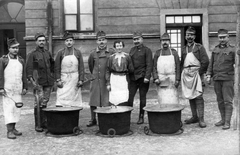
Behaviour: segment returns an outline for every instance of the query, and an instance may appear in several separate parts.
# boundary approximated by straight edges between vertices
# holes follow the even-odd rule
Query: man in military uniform
[[[94,80],[91,82],[90,87],[90,99],[89,103],[91,112],[91,119],[87,127],[89,127],[93,126],[97,124],[96,117],[96,115],[94,111],[96,107],[100,107],[109,106],[109,92],[107,89],[107,82],[105,77],[107,65],[107,62],[110,56],[114,53],[114,49],[112,48],[108,48],[107,43],[106,33],[103,31],[99,31],[97,34],[97,41],[98,47],[92,50],[90,55],[88,59],[88,63],[90,72],[92,75]]]
[[[189,99],[192,115],[193,116],[189,119],[185,120],[185,123],[188,124],[195,123],[199,122],[199,126],[202,128],[206,128],[206,124],[204,121],[204,102],[202,94],[203,96],[202,80],[201,78],[206,71],[209,63],[209,59],[206,52],[205,48],[201,44],[197,43],[194,41],[196,37],[196,32],[195,28],[191,27],[189,27],[186,32],[185,40],[186,39],[187,40],[187,44],[182,50],[181,64],[182,72],[181,76],[182,96],[185,98]]]
[[[215,126],[223,126],[222,129],[225,130],[230,128],[230,125],[233,108],[234,86],[234,75],[235,53],[235,47],[229,43],[229,36],[228,31],[224,29],[220,29],[218,32],[218,37],[219,43],[213,50],[209,66],[206,74],[207,78],[207,82],[210,83],[211,78],[211,76],[214,81],[214,89],[217,97],[218,107],[220,112],[221,118],[220,122],[215,123]]]
[[[35,101],[34,111],[35,121],[35,130],[38,132],[42,132],[44,127],[45,129],[46,127],[46,117],[42,109],[47,107],[47,104],[50,98],[51,91],[54,84],[54,74],[53,76],[54,68],[54,60],[51,54],[48,50],[44,48],[46,43],[46,38],[44,34],[42,33],[38,33],[35,35],[36,45],[37,45],[36,49],[29,54],[27,59],[26,68],[26,73],[27,77],[32,84],[35,90],[38,89],[38,94],[40,99],[39,103],[40,109],[40,124],[38,124],[37,102]],[[34,70],[37,70],[38,74],[38,78],[34,80]]]
[[[139,119],[137,123],[138,124],[143,124],[144,122],[144,112],[143,107],[147,106],[146,105],[146,95],[149,89],[149,83],[151,75],[153,63],[152,60],[152,53],[150,49],[144,45],[143,44],[143,40],[142,33],[140,32],[134,32],[133,37],[133,42],[135,46],[131,49],[129,54],[132,60],[134,68],[134,73],[130,73],[129,76],[130,80],[129,89],[129,98],[128,102],[129,106],[133,106],[134,97],[137,91],[137,89],[139,89],[140,101],[140,108]]]
[[[178,53],[175,49],[171,48],[170,47],[170,37],[168,33],[164,33],[161,37],[161,42],[162,48],[156,51],[154,55],[153,64],[153,74],[154,84],[155,82],[157,86],[158,96],[158,100],[159,104],[175,104],[179,103],[178,92],[177,88],[178,88],[180,81],[180,62],[179,58]],[[170,82],[165,82],[168,81]]]

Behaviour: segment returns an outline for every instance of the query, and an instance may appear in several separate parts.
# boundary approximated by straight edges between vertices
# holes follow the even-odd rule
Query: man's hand
[[[144,83],[149,83],[149,80],[145,78],[144,79]]]
[[[77,83],[77,87],[82,87],[83,86],[83,82],[81,81],[80,81]]]
[[[57,87],[59,88],[63,88],[63,83],[60,79],[57,83]]]
[[[5,90],[4,89],[0,89],[0,95],[1,95],[5,94]]]
[[[25,95],[27,92],[27,90],[25,89],[22,90],[22,95]]]
[[[211,76],[210,75],[206,75],[206,80],[209,85],[211,84]]]
[[[161,84],[160,83],[160,80],[158,79],[157,79],[153,82],[157,85]]]
[[[107,90],[110,91],[111,91],[111,86],[109,85],[107,85]]]
[[[177,89],[178,87],[180,82],[179,81],[175,81],[174,85]]]

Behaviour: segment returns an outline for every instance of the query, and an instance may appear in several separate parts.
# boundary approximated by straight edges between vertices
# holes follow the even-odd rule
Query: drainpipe
[[[47,17],[48,29],[47,33],[49,41],[49,46],[48,48],[50,49],[48,49],[52,55],[53,57],[54,55],[52,48],[52,33],[53,17],[53,13],[52,4],[52,0],[47,0]]]

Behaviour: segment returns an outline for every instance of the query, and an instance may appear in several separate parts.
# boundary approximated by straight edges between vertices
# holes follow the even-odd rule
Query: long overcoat
[[[107,82],[105,76],[107,64],[107,62],[110,56],[114,53],[114,49],[110,48],[106,48],[106,49],[102,51],[97,48],[92,50],[88,60],[89,69],[91,74],[94,79],[90,84],[90,98],[89,105],[92,106],[96,106],[100,107],[105,106],[109,106],[109,93],[107,89],[106,82]]]

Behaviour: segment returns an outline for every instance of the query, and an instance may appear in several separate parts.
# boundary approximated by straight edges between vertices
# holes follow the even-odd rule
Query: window
[[[65,30],[72,31],[85,32],[89,32],[94,31],[93,12],[93,0],[64,0],[64,21]]]
[[[169,16],[166,16],[166,24],[180,24],[178,23],[187,24],[191,24],[189,23],[194,24],[194,23],[198,24],[201,24],[201,16],[199,15],[195,15],[189,16],[191,15],[184,15],[186,16],[182,15],[171,16],[173,15]]]
[[[171,45],[170,43],[171,48],[174,48],[178,53],[180,57],[181,55],[181,33],[182,29],[167,29],[167,33],[170,35],[171,41]]]

